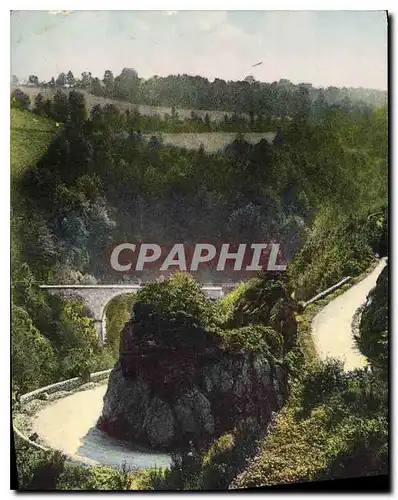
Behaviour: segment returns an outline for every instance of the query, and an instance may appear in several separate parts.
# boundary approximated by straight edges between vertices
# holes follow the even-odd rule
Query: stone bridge
[[[105,312],[107,304],[114,298],[120,295],[125,294],[135,293],[140,289],[142,285],[136,284],[130,285],[41,285],[40,288],[45,290],[50,294],[72,299],[75,298],[83,300],[94,319],[94,325],[97,331],[100,344],[103,345],[106,337],[106,317]],[[203,291],[212,299],[216,299],[221,298],[224,294],[223,286],[202,286]]]

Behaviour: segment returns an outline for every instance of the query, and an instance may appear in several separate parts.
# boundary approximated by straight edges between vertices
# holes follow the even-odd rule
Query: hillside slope
[[[153,106],[128,102],[94,95],[82,89],[76,89],[84,95],[88,111],[94,106],[99,104],[104,107],[107,104],[112,104],[117,106],[123,112],[127,110],[132,111],[137,108],[141,115],[148,116],[153,116],[157,114],[162,117],[166,114],[171,114],[171,107]],[[50,98],[51,99],[58,89],[44,88],[24,86],[13,87],[15,88],[19,88],[30,97],[32,103],[34,102],[35,96],[40,93],[46,98]],[[194,109],[196,114],[203,119],[207,113],[211,121],[223,121],[225,114],[229,117],[233,115],[233,112],[223,111],[206,110]],[[192,109],[176,108],[176,111],[181,119],[190,118]],[[62,88],[62,91],[69,94],[70,89],[66,88]]]
[[[19,172],[28,165],[33,165],[45,151],[48,146],[56,134],[57,127],[55,122],[45,118],[35,115],[30,112],[17,109],[11,109],[10,123],[11,133],[11,174],[14,175]]]

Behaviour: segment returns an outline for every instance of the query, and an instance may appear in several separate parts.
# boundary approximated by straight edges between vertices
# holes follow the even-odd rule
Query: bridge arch
[[[93,318],[95,327],[97,332],[100,345],[104,344],[106,337],[106,307],[111,300],[118,296],[125,294],[137,293],[142,285],[135,285],[41,285],[40,288],[45,290],[52,295],[57,295],[61,297],[71,299],[75,298],[82,299]],[[216,299],[224,295],[222,286],[208,286],[201,289],[211,298]]]

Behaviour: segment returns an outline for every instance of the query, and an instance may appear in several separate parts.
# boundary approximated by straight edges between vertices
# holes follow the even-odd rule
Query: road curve
[[[331,302],[319,313],[315,317],[312,324],[312,333],[316,350],[320,359],[325,360],[330,357],[341,360],[344,364],[345,372],[358,368],[362,368],[367,365],[367,360],[358,350],[355,344],[352,333],[352,323],[353,317],[358,308],[366,302],[367,296],[371,289],[375,287],[377,279],[386,264],[386,259],[381,259],[373,271],[368,276]]]
[[[36,414],[33,427],[45,445],[89,464],[102,464],[116,467],[125,464],[129,467],[141,469],[155,467],[169,467],[171,460],[170,455],[133,449],[125,443],[111,438],[94,426],[102,410],[103,399],[107,386],[106,382],[92,389],[74,393],[54,402]],[[384,258],[367,277],[327,305],[313,320],[312,329],[315,346],[319,356],[323,361],[328,357],[337,358],[344,362],[346,371],[365,366],[367,361],[356,349],[352,335],[351,326],[353,315],[361,305],[365,303],[368,293],[376,284],[377,279],[385,264]]]
[[[155,467],[169,467],[171,460],[170,455],[162,453],[156,453],[130,448],[128,444],[111,438],[95,427],[98,418],[102,410],[103,400],[107,387],[107,379],[104,383],[92,389],[78,392],[56,401],[37,413],[32,428],[39,435],[45,446],[62,451],[65,454],[88,464],[95,465],[101,464],[116,467],[126,464],[130,468],[144,469]]]

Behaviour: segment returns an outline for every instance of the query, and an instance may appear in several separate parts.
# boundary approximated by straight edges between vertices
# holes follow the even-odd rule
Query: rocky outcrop
[[[183,313],[156,315],[151,308],[136,304],[133,317],[125,326],[122,335],[119,360],[110,375],[102,413],[97,426],[115,437],[160,449],[170,449],[188,442],[204,443],[230,429],[240,420],[250,417],[263,424],[268,423],[272,412],[278,409],[283,403],[287,388],[287,378],[285,369],[260,352],[246,351],[239,352],[227,351],[221,347],[219,337],[206,331],[195,323],[193,318]]]

